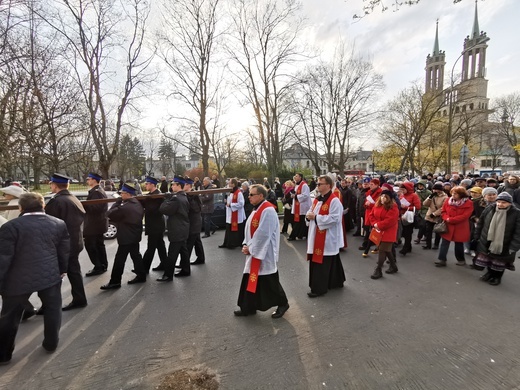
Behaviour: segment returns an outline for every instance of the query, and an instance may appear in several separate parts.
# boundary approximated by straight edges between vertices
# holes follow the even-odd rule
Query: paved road
[[[520,389],[520,346],[519,273],[506,272],[501,286],[493,287],[478,281],[479,272],[455,266],[453,256],[448,267],[440,269],[433,266],[436,253],[414,246],[414,253],[398,259],[399,273],[374,281],[369,278],[376,258],[363,259],[357,249],[360,239],[349,237],[350,248],[341,256],[348,276],[345,288],[330,292],[324,297],[310,300],[307,296],[308,267],[304,257],[306,242],[282,240],[280,273],[291,307],[282,319],[273,320],[268,312],[245,318],[233,317],[244,260],[239,250],[218,249],[224,233],[220,231],[204,241],[208,264],[192,268],[192,276],[165,285],[155,281],[155,272],[144,285],[125,285],[117,291],[102,291],[98,288],[109,280],[109,274],[85,279],[89,303],[86,309],[64,313],[60,344],[56,353],[47,355],[40,346],[42,339],[42,318],[33,318],[20,326],[15,353],[11,365],[0,367],[0,389],[154,389],[165,375],[181,368],[201,367],[217,374],[221,389]],[[65,281],[63,288],[64,303],[70,301],[70,285]],[[84,251],[81,256],[84,272],[91,267]],[[127,261],[124,282],[131,278],[131,260]],[[108,249],[112,259],[116,248],[116,242],[109,242]]]

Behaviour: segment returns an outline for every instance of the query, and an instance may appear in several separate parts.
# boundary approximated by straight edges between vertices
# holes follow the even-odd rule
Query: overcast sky
[[[463,0],[457,4],[453,4],[453,0],[422,0],[419,4],[411,6],[403,6],[396,13],[390,9],[382,13],[379,9],[362,19],[353,20],[352,15],[361,13],[363,2],[359,0],[303,0],[304,12],[313,28],[317,43],[322,47],[335,41],[340,36],[351,42],[354,41],[358,52],[371,57],[377,71],[383,74],[387,86],[385,97],[391,98],[412,81],[419,79],[424,81],[426,56],[432,52],[434,42],[436,21],[439,18],[439,35],[440,49],[446,52],[445,76],[449,77],[452,67],[462,51],[464,38],[472,32],[475,6],[474,0]],[[520,46],[518,42],[520,17],[520,0],[487,0],[478,2],[479,27],[481,31],[485,31],[490,39],[486,62],[488,85],[488,97],[492,98],[508,93],[520,90],[520,79],[518,67],[520,60]],[[458,76],[462,67],[460,59],[456,65],[454,74]],[[394,0],[384,0],[388,6]]]

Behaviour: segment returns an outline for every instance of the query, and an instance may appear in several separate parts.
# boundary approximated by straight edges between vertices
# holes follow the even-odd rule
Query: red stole
[[[314,243],[314,247],[312,255],[312,261],[316,263],[322,264],[327,230],[320,230],[315,219],[316,227],[316,231]],[[337,196],[332,192],[327,201],[322,203],[318,215],[328,215],[331,201]],[[313,210],[318,202],[319,200],[315,197],[313,204]]]
[[[298,200],[297,195],[301,194],[302,189],[303,185],[305,182],[302,180],[299,184],[296,189],[296,195],[294,199],[294,222],[300,222],[300,203]]]
[[[258,276],[261,263],[260,259],[252,257],[250,269],[250,273],[246,290],[252,293],[256,293],[257,284],[258,280]],[[261,215],[264,210],[269,207],[274,207],[270,202],[264,201],[262,205],[258,208],[253,216],[251,221],[250,228],[251,237],[253,237],[259,225]]]
[[[231,214],[231,231],[238,231],[238,210],[236,211],[232,211]],[[238,194],[240,191],[240,189],[238,189],[233,193],[232,202],[233,203],[237,203],[238,201]]]

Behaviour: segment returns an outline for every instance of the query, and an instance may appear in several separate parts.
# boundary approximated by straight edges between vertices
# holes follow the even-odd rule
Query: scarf
[[[313,262],[321,264],[323,263],[324,250],[326,238],[327,230],[320,230],[316,222],[316,232],[315,236],[314,247],[312,256],[310,260]],[[332,199],[336,198],[336,195],[329,191],[326,195],[321,195],[314,200],[312,208],[314,210],[318,202],[323,202],[318,213],[320,215],[328,215]]]
[[[489,248],[490,253],[498,255],[502,253],[503,249],[504,237],[506,225],[506,221],[507,213],[511,206],[507,207],[509,208],[503,209],[499,209],[497,206],[495,212],[493,216],[488,230],[487,239],[489,241],[491,241]]]
[[[459,207],[466,203],[466,200],[467,202],[469,198],[464,198],[457,200],[456,200],[452,197],[450,197],[448,201],[450,206]]]
[[[231,214],[231,231],[236,232],[239,230],[238,227],[238,210],[236,211],[232,211]],[[236,187],[234,187],[233,190],[232,200],[231,203],[238,203],[238,195],[240,190]]]

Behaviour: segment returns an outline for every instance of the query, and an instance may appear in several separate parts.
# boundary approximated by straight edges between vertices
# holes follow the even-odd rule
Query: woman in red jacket
[[[422,203],[418,195],[415,192],[414,183],[409,181],[403,183],[400,187],[400,191],[403,195],[400,197],[401,205],[401,209],[400,211],[401,215],[408,211],[413,211],[417,213],[419,212],[422,206]],[[404,256],[412,251],[412,238],[414,225],[415,224],[404,225],[403,223],[402,235],[404,242],[402,250],[398,252]]]
[[[383,190],[371,212],[371,220],[374,228],[382,232],[382,239],[379,248],[378,260],[377,265],[371,278],[378,279],[382,277],[382,267],[387,257],[391,265],[384,273],[391,274],[396,273],[398,270],[394,256],[392,252],[392,245],[395,243],[398,229],[399,210],[393,198],[392,192],[388,190]]]
[[[473,204],[465,188],[461,186],[456,186],[451,191],[451,197],[443,204],[441,216],[446,223],[448,231],[441,235],[442,239],[437,260],[434,266],[441,267],[446,266],[447,257],[447,253],[451,242],[455,242],[455,256],[457,260],[457,265],[461,266],[465,266],[464,249],[464,243],[470,240],[470,229],[469,220],[473,212]]]

